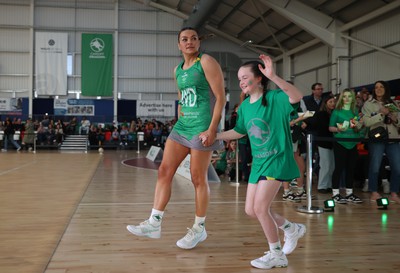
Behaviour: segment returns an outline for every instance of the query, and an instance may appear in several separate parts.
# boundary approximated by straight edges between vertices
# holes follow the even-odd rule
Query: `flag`
[[[112,78],[113,68],[113,53],[112,34],[84,34],[82,36],[82,50],[81,71],[82,75],[81,82],[82,96],[112,96],[113,84]]]
[[[67,33],[36,32],[35,51],[35,89],[38,95],[67,95],[67,57],[68,37]]]

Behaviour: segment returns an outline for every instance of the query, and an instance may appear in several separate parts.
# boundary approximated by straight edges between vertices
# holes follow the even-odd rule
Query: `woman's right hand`
[[[381,108],[380,109],[380,113],[382,113],[384,115],[390,114],[388,113],[390,112],[388,108],[384,107],[383,107]]]

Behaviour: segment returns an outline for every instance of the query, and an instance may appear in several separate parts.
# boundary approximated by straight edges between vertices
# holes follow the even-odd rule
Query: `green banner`
[[[82,96],[112,96],[113,84],[112,78],[113,70],[113,41],[112,34],[82,34],[82,52],[81,71],[82,75],[81,82]]]

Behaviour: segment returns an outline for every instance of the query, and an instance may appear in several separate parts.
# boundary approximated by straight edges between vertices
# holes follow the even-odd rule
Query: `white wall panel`
[[[172,15],[165,12],[158,12],[157,15],[157,30],[160,31],[168,31],[175,30],[177,34],[182,27],[183,19],[177,17]]]
[[[157,30],[157,25],[156,16],[157,12],[153,11],[142,11],[131,10],[127,11],[120,11],[119,16],[119,25],[120,29],[125,30],[123,29],[130,30]]]
[[[155,55],[157,46],[157,34],[151,34],[129,33],[119,34],[119,54],[124,55]]]
[[[1,29],[0,27],[0,51],[23,52],[29,52],[31,44],[30,37],[30,33],[28,29]]]
[[[174,75],[174,69],[182,60],[181,58],[177,57],[162,57],[158,58],[157,64],[155,68],[157,72],[156,73],[157,76],[162,79],[164,78],[168,78],[173,79]]]
[[[153,79],[120,79],[119,82],[119,89],[124,92],[131,93],[136,93],[134,92],[141,93],[158,93],[158,91],[156,91],[156,81]]]
[[[19,6],[1,5],[0,3],[0,25],[26,26],[31,24],[30,23],[30,6]]]
[[[127,76],[135,78],[156,78],[156,69],[157,61],[155,57],[151,58],[143,56],[132,56],[130,57],[124,57],[120,58],[119,63],[119,70],[121,76]]]
[[[75,28],[75,10],[72,8],[66,8],[44,7],[35,7],[35,25],[38,27],[46,27],[66,29]]]
[[[78,9],[76,19],[76,26],[79,30],[79,28],[85,28],[93,29],[93,31],[97,31],[101,30],[103,31],[110,30],[114,30],[114,10],[106,10],[92,9],[94,10],[86,9]]]
[[[328,47],[324,45],[320,45],[313,48],[307,51],[292,56],[292,73],[295,77],[292,79],[297,87],[303,91],[305,95],[311,94],[311,85],[316,82],[322,83],[325,89],[324,91],[331,91],[331,86],[330,88],[331,82],[330,78],[329,67],[331,62],[330,60],[329,51]]]
[[[29,75],[30,71],[30,69],[28,65],[30,56],[29,57],[29,53],[1,53],[0,51],[0,74],[18,74]],[[21,64],[25,64],[26,65],[21,65]]]
[[[178,48],[178,42],[177,35],[177,31],[176,34],[160,34],[156,36],[156,49],[157,55],[161,55],[162,56],[167,55],[171,56],[172,55],[177,56],[175,55],[180,55],[180,52]]]
[[[29,79],[29,77],[25,76],[19,76],[15,77],[9,76],[1,76],[0,79],[1,84],[0,86],[0,90],[13,90],[17,91],[20,90],[24,90],[29,89],[30,84]],[[0,93],[0,96],[4,95],[2,94],[4,93]]]

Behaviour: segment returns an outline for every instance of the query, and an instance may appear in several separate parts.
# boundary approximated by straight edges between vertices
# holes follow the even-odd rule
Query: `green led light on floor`
[[[334,211],[335,205],[335,204],[334,200],[330,199],[329,199],[325,201],[324,202],[325,211]]]
[[[380,209],[387,209],[388,205],[389,205],[389,201],[388,198],[380,198],[376,200],[377,205],[379,208]]]

